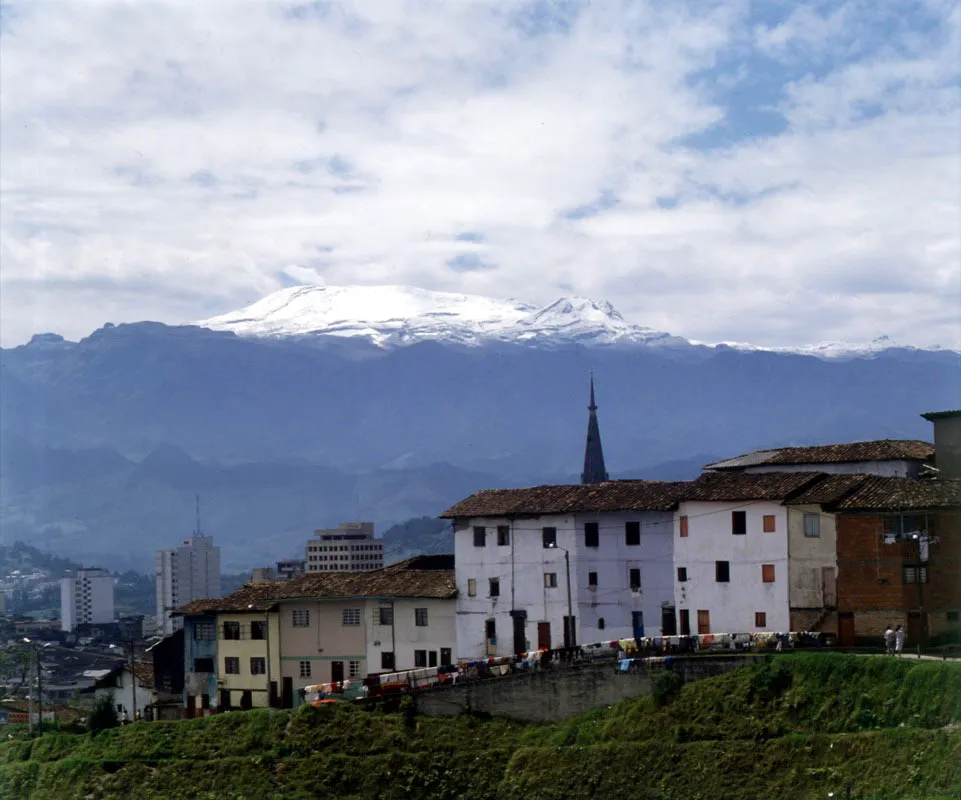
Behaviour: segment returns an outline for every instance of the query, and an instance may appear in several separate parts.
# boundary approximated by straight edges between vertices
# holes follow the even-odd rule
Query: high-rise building
[[[348,522],[340,525],[337,529],[315,530],[315,538],[309,541],[306,547],[306,564],[308,573],[332,571],[348,572],[367,571],[383,567],[383,542],[374,537],[374,526],[372,522]]]
[[[106,570],[99,568],[85,568],[77,571],[76,576],[61,578],[61,629],[70,633],[80,624],[100,624],[114,622],[114,579]]]
[[[220,548],[213,545],[213,538],[200,534],[199,529],[190,538],[184,539],[178,547],[158,551],[156,557],[157,628],[160,635],[168,635],[182,627],[181,618],[170,616],[177,608],[195,599],[215,598],[221,595],[220,570]]]

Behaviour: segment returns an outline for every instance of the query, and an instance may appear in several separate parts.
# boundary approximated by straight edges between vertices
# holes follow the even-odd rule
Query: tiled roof
[[[380,569],[363,572],[308,573],[296,576],[289,580],[266,583],[248,584],[224,598],[193,601],[177,611],[180,615],[220,612],[264,611],[285,599],[328,597],[398,597],[448,599],[456,597],[453,554],[432,556],[417,556]]]
[[[836,502],[870,478],[871,476],[863,474],[825,474],[821,479],[799,493],[790,496],[790,504],[795,505],[817,504],[826,505]]]
[[[789,473],[766,473],[756,474],[734,473],[706,473],[686,485],[680,499],[684,501],[738,501],[759,500],[782,501],[787,499],[795,493],[807,488],[823,478],[823,473],[809,472],[791,472]]]
[[[865,480],[855,489],[836,502],[829,506],[832,510],[845,511],[898,511],[952,509],[961,509],[961,480],[923,480],[895,477],[867,476]]]
[[[906,460],[926,461],[933,457],[935,448],[929,443],[916,440],[879,440],[871,441],[812,446],[780,448],[756,451],[706,465],[705,469],[721,470],[728,469],[739,469],[751,466],[817,464],[875,461]]]
[[[585,485],[546,485],[527,488],[482,490],[459,502],[439,516],[444,518],[489,516],[496,517],[533,514],[552,514],[582,512],[645,511],[667,511],[675,508],[680,491],[687,484],[666,482],[627,480]]]

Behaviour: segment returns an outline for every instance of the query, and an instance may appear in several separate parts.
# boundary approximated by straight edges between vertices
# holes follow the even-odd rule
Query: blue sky
[[[570,292],[612,302],[628,320],[694,339],[784,345],[889,335],[899,343],[961,347],[961,69],[961,6],[947,0],[851,2],[438,2],[198,3],[4,2],[0,21],[0,341],[10,346],[48,329],[76,338],[109,321],[153,319],[176,324],[232,310],[296,282],[398,284],[548,302]]]

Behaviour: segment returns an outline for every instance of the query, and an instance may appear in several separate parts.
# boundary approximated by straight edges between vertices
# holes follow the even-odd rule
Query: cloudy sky
[[[302,282],[400,284],[545,302],[569,293],[610,300],[629,320],[695,339],[781,345],[888,335],[904,344],[961,346],[961,2],[942,0],[603,2],[255,2],[46,2],[2,0],[0,28],[0,333],[7,347],[48,329],[78,339],[107,321],[159,320],[175,324],[239,308],[276,289]]]

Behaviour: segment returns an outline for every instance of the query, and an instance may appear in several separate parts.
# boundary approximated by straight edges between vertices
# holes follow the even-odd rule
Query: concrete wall
[[[961,414],[933,419],[935,454],[936,465],[939,471],[938,476],[943,479],[952,478],[961,478]]]
[[[678,612],[689,610],[691,634],[698,634],[698,610],[709,611],[711,633],[743,633],[764,630],[788,630],[790,625],[788,597],[789,572],[788,565],[787,508],[776,502],[754,501],[750,502],[681,502],[675,523],[674,552],[675,567],[687,569],[688,581],[676,583],[675,600]],[[732,514],[734,510],[746,512],[746,535],[732,534]],[[729,582],[717,582],[716,577],[716,561],[729,561]],[[763,564],[774,564],[775,580],[771,583],[762,582]],[[775,516],[775,532],[763,533],[764,515]],[[688,537],[680,537],[682,515],[687,517]],[[766,625],[755,625],[757,611],[766,613]]]
[[[648,695],[651,690],[651,675],[645,669],[633,674],[616,672],[616,662],[596,662],[580,666],[513,675],[481,682],[442,687],[415,696],[415,702],[420,713],[433,716],[454,716],[469,710],[527,722],[552,722],[626,699]],[[673,668],[690,680],[718,675],[750,663],[757,656],[731,656],[733,657],[676,659]]]
[[[539,632],[548,624],[551,647],[563,646],[564,618],[568,612],[565,549],[569,553],[572,607],[578,644],[634,636],[634,612],[643,612],[644,636],[661,635],[661,608],[673,606],[671,513],[655,512],[631,513],[545,515],[514,519],[485,517],[458,520],[454,530],[457,590],[457,656],[463,660],[515,653],[511,610],[526,612],[524,650],[538,647]],[[625,524],[633,520],[641,524],[640,545],[626,545]],[[598,522],[599,547],[586,547],[584,525]],[[544,548],[542,533],[544,527],[556,527],[558,548]],[[488,649],[485,639],[485,623],[492,618],[496,626],[496,645]],[[631,591],[629,578],[632,567],[641,571],[641,591]],[[474,526],[486,528],[486,545],[474,546]],[[509,526],[509,543],[498,545],[497,526]],[[500,579],[500,596],[490,597],[489,579]],[[597,589],[589,588],[589,573],[597,573]],[[547,585],[545,574],[555,575],[557,585]],[[471,597],[470,583],[473,579],[477,593]]]
[[[788,507],[789,601],[791,609],[819,609],[825,607],[827,600],[836,606],[837,545],[836,520],[833,514],[823,512],[818,505]],[[809,537],[804,535],[804,522],[806,514],[818,515],[819,537]]]
[[[820,472],[834,474],[867,474],[883,476],[904,477],[916,477],[920,469],[921,461],[898,460],[896,461],[848,462],[838,463],[820,463],[789,465],[758,465],[747,467],[740,471],[753,474],[764,473],[809,472]]]

